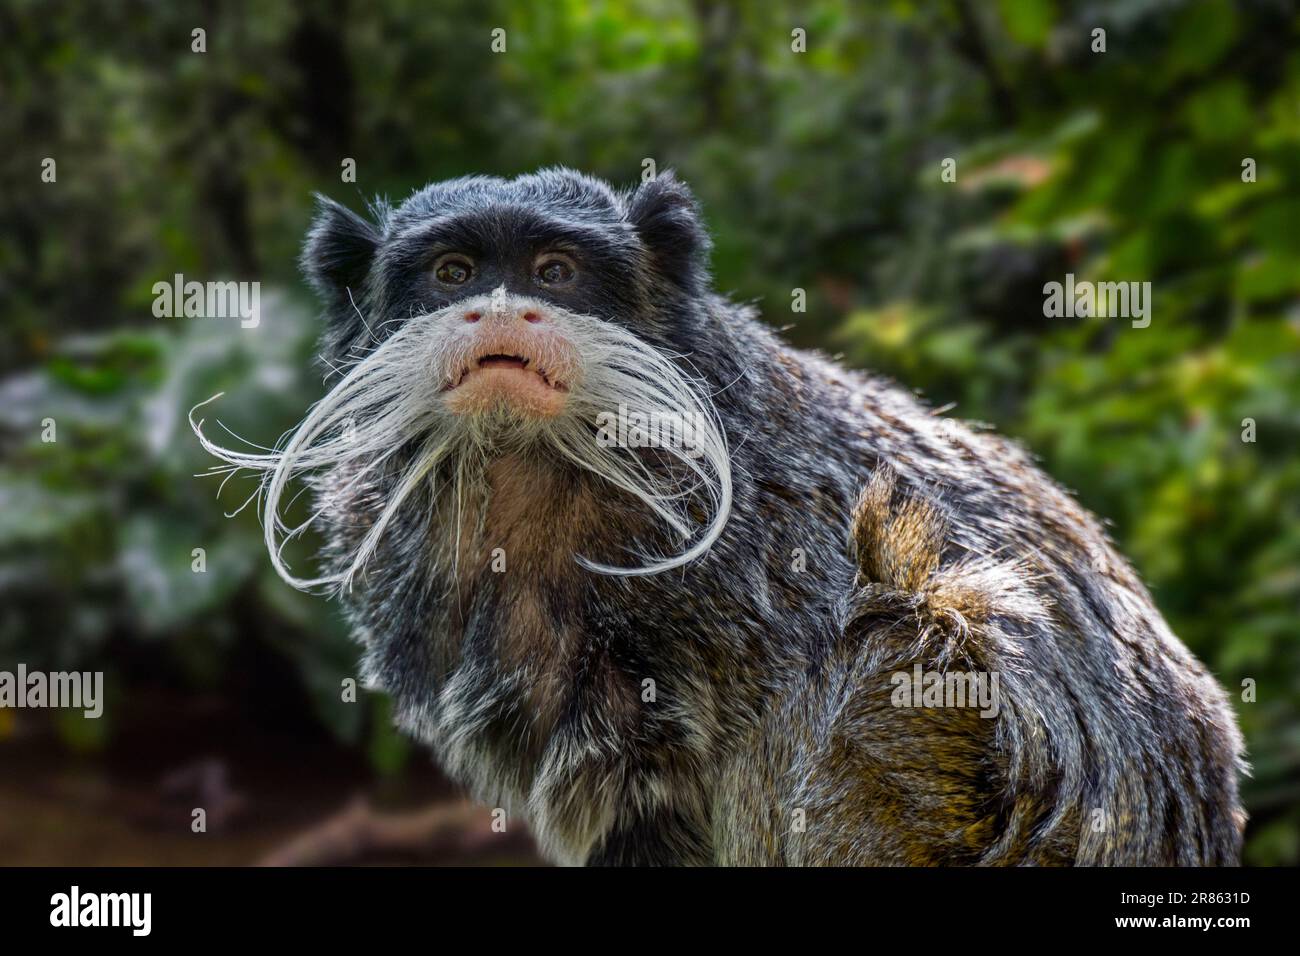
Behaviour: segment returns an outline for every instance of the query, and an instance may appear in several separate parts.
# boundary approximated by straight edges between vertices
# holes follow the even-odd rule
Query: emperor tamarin
[[[606,864],[1231,864],[1240,857],[1242,742],[1224,692],[1164,623],[1148,592],[1093,518],[1010,441],[940,416],[901,388],[784,345],[751,309],[713,293],[708,272],[709,240],[692,193],[669,173],[623,192],[575,171],[554,169],[510,179],[475,176],[429,185],[396,206],[376,201],[365,218],[322,198],[301,261],[325,305],[324,349],[332,388],[275,451],[247,454],[204,443],[231,466],[260,469],[270,558],[287,582],[338,594],[362,643],[366,678],[392,696],[401,727],[432,747],[446,769],[482,800],[527,820],[544,852],[556,862]],[[315,577],[296,577],[279,555],[284,538],[299,532],[281,508],[296,478],[309,481],[328,544]]]

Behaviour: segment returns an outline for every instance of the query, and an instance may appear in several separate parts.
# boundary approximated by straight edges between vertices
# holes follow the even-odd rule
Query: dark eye
[[[536,274],[538,279],[545,284],[561,284],[571,281],[575,274],[574,268],[567,262],[560,259],[552,258],[544,261],[538,266]]]
[[[468,281],[473,275],[473,265],[469,260],[461,256],[447,256],[438,261],[435,267],[435,275],[438,280],[447,285],[461,285]]]

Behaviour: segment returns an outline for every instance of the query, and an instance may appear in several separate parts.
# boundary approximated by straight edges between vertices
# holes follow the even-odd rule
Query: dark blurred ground
[[[90,754],[69,755],[46,711],[4,711],[3,773],[0,777],[0,863],[10,865],[244,865],[267,862],[324,862],[377,865],[410,863],[463,865],[539,863],[530,841],[524,834],[497,835],[487,810],[461,811],[468,807],[429,760],[415,759],[399,774],[379,774],[361,752],[345,747],[308,715],[309,707],[291,693],[243,694],[230,689],[198,694],[142,679],[134,689],[110,741]],[[359,800],[382,819],[407,820],[437,805],[455,816],[446,828],[415,831],[399,845],[321,845],[320,828],[345,817]],[[206,832],[192,832],[192,808],[206,808]],[[319,859],[305,857],[297,842],[305,839]],[[283,675],[284,687],[294,688],[293,675]],[[279,666],[273,658],[262,663],[271,672]]]

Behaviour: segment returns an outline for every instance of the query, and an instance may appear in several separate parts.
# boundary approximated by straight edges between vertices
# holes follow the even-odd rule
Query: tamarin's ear
[[[317,207],[313,223],[307,235],[300,259],[301,268],[311,284],[330,305],[347,304],[349,289],[354,300],[360,299],[363,286],[381,239],[378,229],[370,222],[343,206],[318,193],[315,197]]]
[[[671,170],[665,170],[654,179],[640,185],[627,199],[627,221],[634,226],[653,258],[653,263],[662,275],[692,293],[700,291],[700,286],[707,280],[708,254],[711,244],[697,201],[688,186],[677,179]]]

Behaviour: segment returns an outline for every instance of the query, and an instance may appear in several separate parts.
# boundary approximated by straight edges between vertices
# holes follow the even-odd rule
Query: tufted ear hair
[[[641,184],[628,197],[626,219],[634,227],[651,256],[653,265],[662,276],[692,294],[701,292],[708,279],[708,258],[711,242],[700,212],[699,204],[688,186],[679,180],[671,170],[665,170],[654,179]]]
[[[301,268],[312,286],[330,307],[349,307],[349,289],[353,299],[359,300],[381,239],[380,230],[369,221],[329,198],[316,193],[316,211],[312,225],[308,232],[300,259]]]

